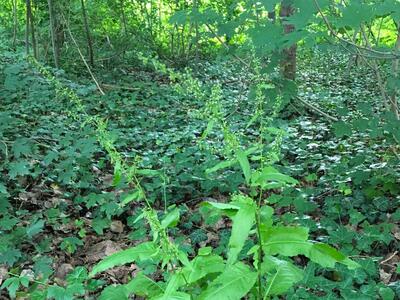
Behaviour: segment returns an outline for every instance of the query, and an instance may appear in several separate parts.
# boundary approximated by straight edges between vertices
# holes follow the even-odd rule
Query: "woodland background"
[[[396,0],[217,0],[117,0],[1,0],[0,8],[0,295],[5,299],[312,299],[398,299],[400,295],[399,272],[400,171],[399,70],[400,48],[400,2]]]

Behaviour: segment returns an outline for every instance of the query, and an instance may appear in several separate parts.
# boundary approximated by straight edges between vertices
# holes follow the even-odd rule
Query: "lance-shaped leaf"
[[[142,260],[149,259],[155,256],[158,252],[158,247],[152,242],[147,242],[131,248],[117,252],[108,256],[99,262],[92,270],[89,275],[91,277],[95,276],[96,274],[104,271],[111,268],[128,263],[131,263],[137,260]]]
[[[237,150],[239,151],[236,151],[236,157],[241,167],[247,184],[249,184],[251,176],[251,169],[249,161],[247,156],[245,152],[241,150]]]
[[[250,198],[242,195],[238,195],[233,198],[233,203],[238,205],[240,207],[238,211],[232,218],[232,230],[229,242],[228,259],[228,264],[232,264],[236,262],[237,258],[245,243],[248,238],[249,233],[255,222],[256,211],[257,209],[255,202]]]

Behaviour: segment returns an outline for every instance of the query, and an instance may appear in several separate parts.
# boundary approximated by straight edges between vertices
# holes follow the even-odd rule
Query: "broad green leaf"
[[[135,278],[125,285],[126,290],[131,294],[144,297],[154,297],[163,293],[164,293],[164,289],[154,281],[140,272],[135,277]]]
[[[101,300],[128,300],[129,298],[129,293],[124,285],[110,285],[103,290],[98,299]]]
[[[238,162],[235,160],[224,160],[213,167],[205,170],[206,174],[209,174],[218,171],[222,169],[225,169],[230,167],[236,164]]]
[[[211,282],[207,289],[202,292],[198,298],[200,300],[238,300],[245,296],[255,284],[257,277],[257,273],[252,271],[249,267],[241,262],[236,262],[238,263],[232,265],[228,265],[224,272]]]
[[[254,172],[251,179],[252,185],[253,186],[260,186],[268,189],[273,188],[282,187],[288,184],[297,184],[298,182],[297,180],[287,175],[281,173],[277,170],[274,168],[270,166],[263,168],[262,170],[258,172]]]
[[[265,294],[264,299],[271,295],[281,295],[285,293],[296,283],[303,279],[303,271],[288,261],[280,260],[274,257],[266,257],[262,265],[267,265],[267,267],[272,269],[276,272],[267,275],[267,285],[265,289]]]
[[[111,268],[128,263],[131,263],[137,260],[149,259],[155,256],[158,252],[158,247],[152,242],[146,242],[134,247],[112,254],[101,261],[96,265],[94,267],[90,273],[88,277],[92,277],[99,273]]]
[[[383,300],[391,300],[395,299],[395,292],[389,287],[382,287],[379,289],[379,293],[382,299]]]
[[[164,295],[155,297],[150,300],[191,300],[191,296],[189,294],[182,292],[175,292],[165,296]]]
[[[326,244],[320,243],[316,243],[311,247],[309,253],[305,255],[323,267],[328,267],[333,268],[335,265],[335,263],[341,263],[345,265],[350,269],[354,269],[360,267],[357,263],[351,260],[346,256],[332,247]]]
[[[192,260],[192,268],[185,268],[184,271],[185,277],[188,283],[193,283],[209,274],[216,273],[220,273],[225,269],[225,264],[221,256],[214,255],[210,255],[206,256],[198,256]]]
[[[255,202],[251,198],[243,196],[237,196],[232,199],[235,200],[240,200],[240,202],[236,202],[240,207],[237,213],[232,218],[232,230],[229,242],[228,257],[228,264],[232,264],[236,262],[237,258],[245,243],[248,238],[249,233],[255,222],[256,212],[257,208]]]
[[[205,206],[214,208],[231,218],[236,214],[240,207],[236,205],[228,203],[209,202],[203,202],[202,205]]]
[[[307,254],[312,245],[313,244],[307,241],[308,237],[308,228],[302,227],[279,226],[275,226],[266,229],[262,234],[263,238],[263,249],[267,255],[274,255],[279,254],[287,256],[293,256],[301,254]]]
[[[122,200],[120,205],[123,207],[130,203],[130,202],[135,201],[139,201],[143,199],[144,197],[142,189],[139,188],[134,192],[128,195]]]
[[[249,184],[251,176],[251,168],[247,156],[242,150],[238,150],[236,153],[236,157],[241,167],[247,184]]]
[[[180,213],[179,208],[175,208],[166,215],[161,222],[162,227],[165,228],[170,227],[174,227],[178,224],[180,216]]]
[[[174,273],[169,279],[163,295],[163,298],[167,299],[178,291],[178,289],[186,284],[186,279],[181,271],[177,271],[179,272]]]

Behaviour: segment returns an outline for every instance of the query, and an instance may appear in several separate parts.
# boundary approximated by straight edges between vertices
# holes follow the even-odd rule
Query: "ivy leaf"
[[[15,179],[18,176],[22,176],[30,174],[29,168],[29,162],[25,160],[20,160],[16,162],[11,162],[9,165],[9,176],[11,179]]]
[[[254,285],[256,281],[257,277],[257,273],[252,271],[249,267],[241,262],[236,262],[238,263],[232,265],[228,265],[224,272],[220,275],[213,281],[209,285],[206,290],[201,293],[198,299],[201,300],[223,300],[240,299],[245,296]]]
[[[44,220],[38,220],[38,221],[30,225],[26,230],[26,234],[27,234],[29,238],[31,238],[35,235],[41,232],[43,229],[45,222]]]
[[[10,194],[8,194],[6,186],[2,183],[0,181],[0,194],[3,194],[8,196]]]
[[[333,124],[334,131],[336,136],[340,138],[346,136],[351,136],[352,132],[351,126],[343,121],[339,121]]]

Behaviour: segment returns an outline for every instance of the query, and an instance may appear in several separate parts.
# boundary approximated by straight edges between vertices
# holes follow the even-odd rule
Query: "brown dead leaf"
[[[89,248],[86,254],[85,260],[89,263],[94,263],[100,260],[105,257],[121,250],[122,250],[120,246],[116,243],[110,240],[106,240],[98,243],[94,245]]]
[[[110,226],[110,230],[115,233],[122,233],[124,230],[124,225],[121,221],[117,220],[114,221],[113,220]]]
[[[384,271],[386,270],[380,269],[379,272],[380,276],[380,280],[385,284],[389,284],[390,280],[392,276],[393,275]]]

